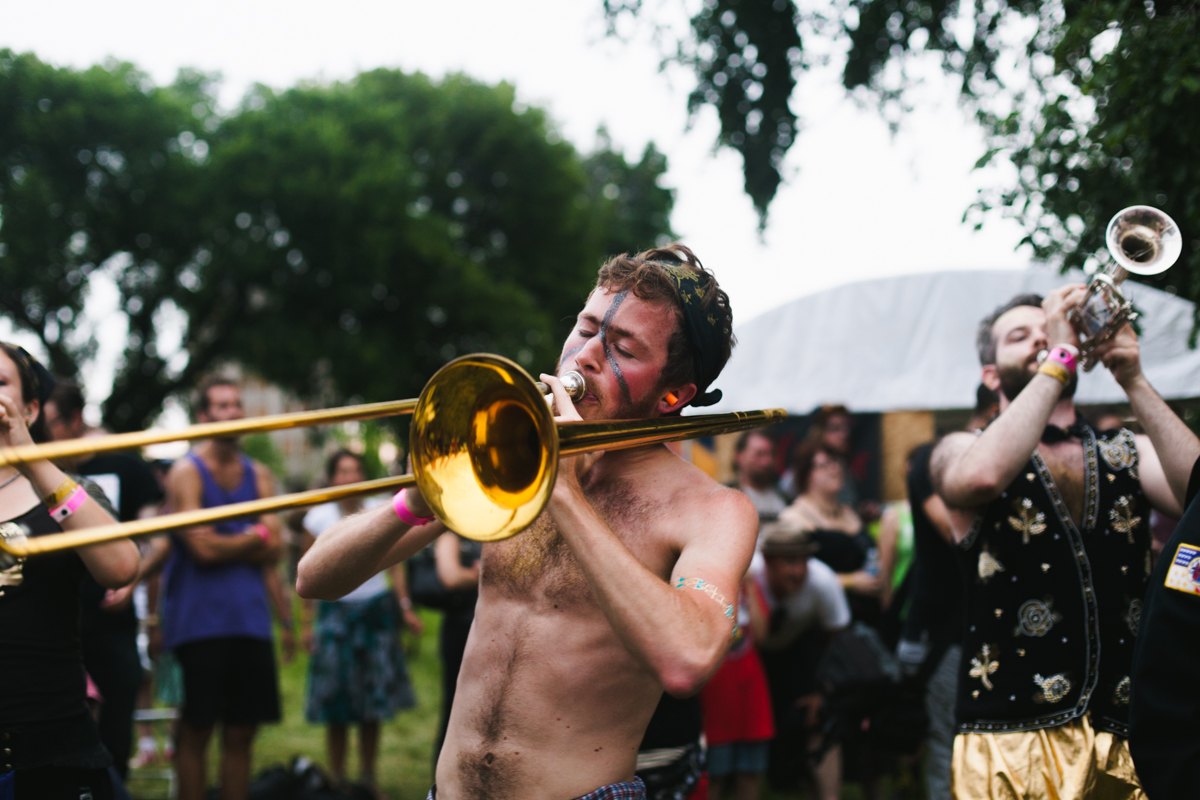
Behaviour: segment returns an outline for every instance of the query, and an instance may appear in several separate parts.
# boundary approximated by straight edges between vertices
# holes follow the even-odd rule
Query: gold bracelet
[[[56,508],[64,502],[74,490],[78,484],[68,477],[54,492],[46,496],[43,500],[44,504],[50,508]]]
[[[1046,360],[1040,366],[1038,372],[1049,375],[1057,380],[1064,386],[1069,384],[1071,376],[1071,372],[1064,366],[1054,361]]]

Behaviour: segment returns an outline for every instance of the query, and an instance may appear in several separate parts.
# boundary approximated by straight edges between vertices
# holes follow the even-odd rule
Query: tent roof
[[[957,409],[973,407],[981,370],[973,345],[979,321],[1010,297],[1027,292],[1046,293],[1070,280],[1083,280],[1082,272],[1065,276],[1045,267],[1024,270],[952,271],[916,274],[851,283],[797,299],[737,327],[738,343],[728,365],[714,385],[725,393],[721,402],[707,412],[782,407],[793,413],[808,413],[821,403],[844,403],[854,411],[885,411],[907,409]],[[1141,314],[1143,368],[1150,381],[1166,399],[1200,397],[1200,352],[1186,346],[1195,313],[1193,304],[1172,295],[1128,281],[1122,286]],[[1082,403],[1124,402],[1125,395],[1106,369],[1099,365],[1092,373],[1082,373],[1076,399]]]

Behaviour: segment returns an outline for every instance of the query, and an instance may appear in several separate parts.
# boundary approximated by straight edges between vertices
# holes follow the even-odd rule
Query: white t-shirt
[[[307,512],[303,521],[304,528],[315,538],[343,518],[342,510],[337,502],[330,502],[315,507]],[[360,602],[372,599],[378,595],[390,590],[384,573],[378,573],[336,602]],[[366,498],[363,504],[364,509],[374,508],[384,503],[385,499],[378,497]]]
[[[770,619],[781,606],[786,615],[776,631],[771,632],[761,647],[765,650],[780,650],[790,644],[799,636],[816,626],[826,631],[833,631],[849,625],[851,617],[845,593],[835,572],[824,563],[815,558],[808,559],[808,577],[799,592],[781,600],[773,596],[766,580],[766,564],[762,554],[756,553],[751,565],[751,573],[761,589],[767,602],[767,614]]]

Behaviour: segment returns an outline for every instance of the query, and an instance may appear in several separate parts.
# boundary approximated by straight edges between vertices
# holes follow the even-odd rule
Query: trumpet
[[[1158,209],[1147,206],[1130,206],[1118,212],[1110,221],[1106,230],[1105,243],[1113,261],[1091,276],[1083,302],[1069,313],[1069,319],[1079,336],[1083,370],[1090,371],[1096,364],[1095,349],[1116,334],[1124,324],[1138,318],[1132,304],[1117,287],[1130,275],[1156,275],[1168,269],[1179,257],[1182,247],[1182,237],[1178,227],[1170,216]]]
[[[389,413],[412,413],[409,439],[414,474],[393,477],[92,528],[34,537],[6,533],[0,537],[0,551],[16,558],[119,539],[140,536],[372,494],[417,485],[438,519],[454,532],[477,541],[498,541],[519,533],[540,514],[551,497],[560,457],[602,450],[618,450],[768,426],[787,417],[783,409],[636,420],[556,422],[545,392],[547,386],[534,381],[518,364],[498,355],[474,354],[450,361],[435,374],[415,401],[395,401]],[[375,405],[202,425],[175,433],[151,432],[154,442],[172,441],[297,427],[301,415],[318,415],[322,421],[387,416]],[[123,435],[17,448],[0,452],[0,464],[125,449],[138,434]],[[585,392],[583,377],[563,378],[575,400]]]

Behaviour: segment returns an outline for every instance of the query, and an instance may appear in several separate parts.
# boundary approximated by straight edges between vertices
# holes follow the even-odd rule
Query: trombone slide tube
[[[777,408],[756,411],[632,420],[564,422],[558,424],[558,452],[560,456],[574,455],[587,452],[635,448],[647,445],[729,433],[770,425],[784,420],[788,414],[785,410]]]
[[[44,459],[54,459],[133,449],[160,443],[232,436],[310,426],[380,418],[413,413],[417,400],[406,399],[338,408],[297,412],[223,422],[201,423],[176,431],[150,430],[0,449],[0,467]]]
[[[132,537],[160,533],[181,528],[215,523],[241,517],[247,517],[355,497],[370,495],[415,485],[417,479],[412,475],[403,475],[279,496],[258,499],[235,504],[175,513],[147,519],[26,538],[22,541],[5,540],[0,536],[0,549],[12,556],[23,557]]]

